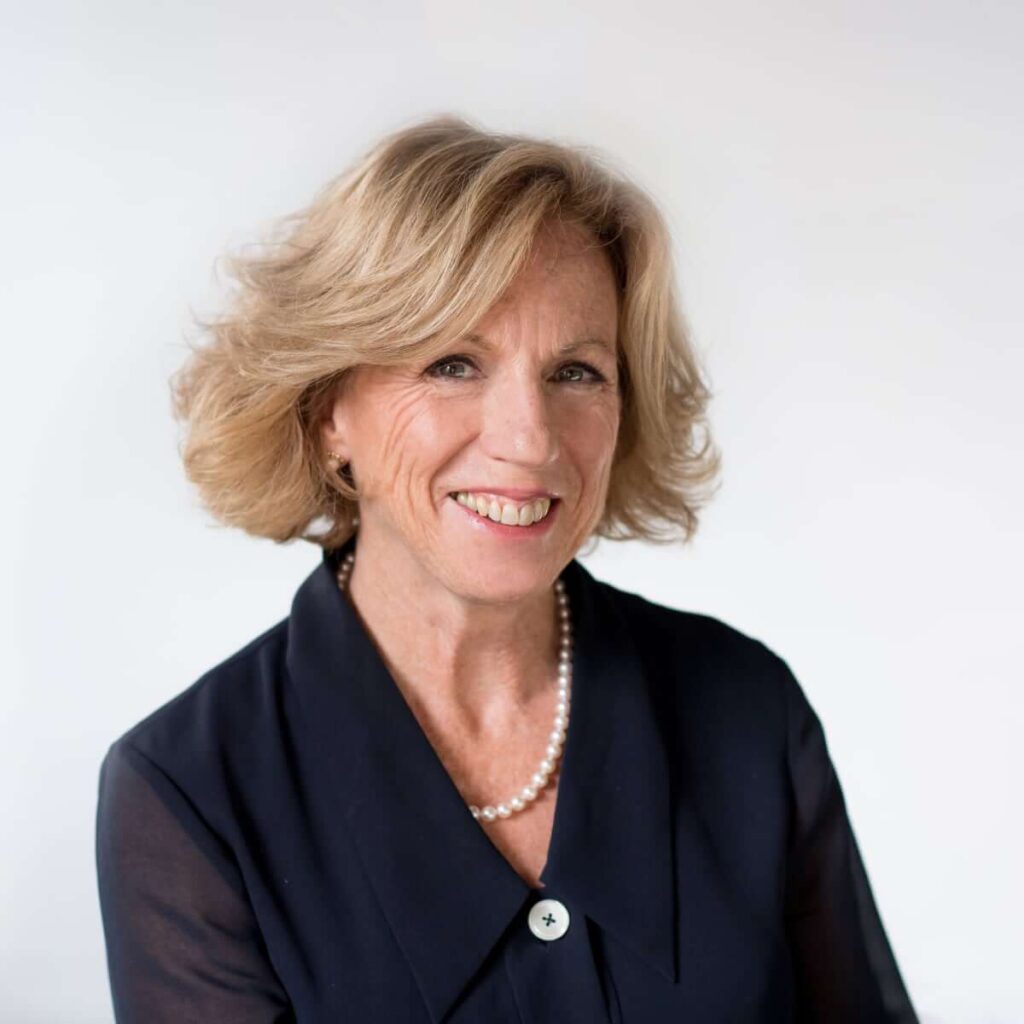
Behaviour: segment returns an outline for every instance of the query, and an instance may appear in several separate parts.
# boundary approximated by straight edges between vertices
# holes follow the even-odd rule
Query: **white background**
[[[280,547],[209,525],[180,474],[166,378],[180,362],[191,310],[210,312],[219,294],[212,267],[221,251],[256,238],[271,218],[296,208],[383,132],[444,110],[494,128],[535,132],[599,148],[655,194],[673,228],[682,296],[715,393],[712,424],[725,454],[724,485],[691,548],[604,545],[586,563],[598,576],[667,604],[711,613],[762,639],[788,660],[822,718],[883,917],[916,1006],[926,1021],[978,1023],[1024,1021],[1021,785],[1022,641],[1022,183],[1022,7],[1011,2],[689,3],[287,3],[140,4],[111,1],[19,6],[0,33],[3,346],[2,747],[0,751],[0,1019],[18,1024],[87,1024],[111,1019],[94,876],[93,825],[98,764],[113,738],[287,612],[292,594],[320,557],[307,543]]]

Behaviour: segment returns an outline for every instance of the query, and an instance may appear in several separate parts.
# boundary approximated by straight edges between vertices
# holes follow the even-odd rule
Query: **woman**
[[[175,381],[187,472],[218,519],[280,542],[302,537],[323,547],[323,558],[296,593],[290,614],[115,742],[102,766],[98,820],[99,879],[116,1016],[120,1022],[550,1022],[915,1021],[873,900],[818,719],[784,661],[759,642],[712,618],[663,607],[597,580],[574,558],[590,538],[690,538],[718,460],[703,423],[708,396],[674,303],[667,230],[647,195],[581,151],[525,138],[487,134],[456,118],[439,118],[390,135],[324,192],[260,256],[235,263],[241,291]]]

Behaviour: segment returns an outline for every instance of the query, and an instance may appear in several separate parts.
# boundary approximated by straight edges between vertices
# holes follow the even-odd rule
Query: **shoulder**
[[[802,690],[784,657],[758,637],[713,615],[667,606],[625,589],[601,581],[599,588],[616,613],[627,625],[652,687],[683,716],[706,723],[748,721],[752,729],[767,726],[774,732],[784,731],[793,703],[805,702]]]
[[[804,773],[807,778],[827,779],[830,770],[822,723],[785,658],[759,638],[712,615],[669,607],[603,582],[599,588],[630,629],[661,727],[674,734],[677,752],[686,752],[705,778],[755,777],[767,767],[764,777],[771,779],[788,758],[805,765]]]
[[[187,687],[129,729],[112,744],[108,760],[127,755],[136,762],[143,759],[155,768],[173,775],[178,766],[187,772],[187,766],[234,759],[278,731],[283,697],[282,690],[286,675],[284,667],[289,620],[284,618],[206,671]]]
[[[627,620],[638,642],[652,644],[663,658],[675,654],[686,658],[690,665],[771,676],[787,671],[784,659],[759,638],[713,615],[663,605],[638,594],[602,581],[597,585],[618,613]]]

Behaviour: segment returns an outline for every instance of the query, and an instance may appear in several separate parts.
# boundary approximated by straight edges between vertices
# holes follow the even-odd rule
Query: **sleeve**
[[[918,1024],[918,1019],[906,990],[876,906],[820,720],[785,662],[788,768],[791,785],[792,813],[786,881],[786,928],[792,956],[796,989],[797,1021],[806,1024]]]
[[[288,1024],[294,1020],[286,995],[271,965],[235,860],[174,783],[140,752],[122,739],[109,748],[100,772],[96,838],[98,884],[115,1018],[119,1024]]]

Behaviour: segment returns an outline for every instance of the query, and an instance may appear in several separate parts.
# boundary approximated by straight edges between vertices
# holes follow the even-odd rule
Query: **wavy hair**
[[[699,509],[712,495],[721,459],[707,429],[706,410],[710,396],[677,303],[668,230],[652,198],[589,149],[521,135],[487,132],[460,117],[445,114],[390,133],[321,190],[308,207],[281,219],[255,251],[226,257],[235,288],[223,315],[200,324],[203,337],[171,380],[173,411],[185,428],[180,448],[186,473],[209,512],[220,522],[280,542],[301,538],[332,549],[349,539],[357,523],[358,499],[350,473],[329,464],[317,429],[342,375],[359,364],[391,365],[436,356],[471,329],[507,288],[528,257],[535,235],[550,216],[580,225],[608,252],[619,288],[619,366],[622,412],[605,508],[592,537],[688,542],[697,528]]]

